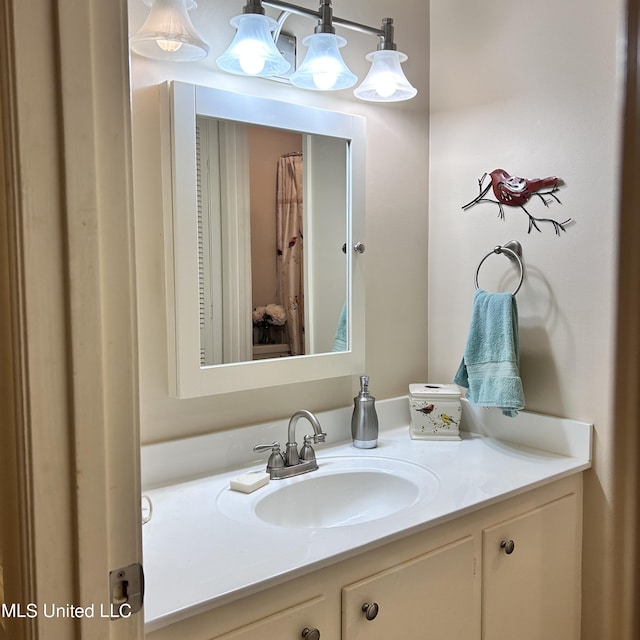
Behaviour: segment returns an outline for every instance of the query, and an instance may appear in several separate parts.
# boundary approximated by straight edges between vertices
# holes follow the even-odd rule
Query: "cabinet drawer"
[[[322,640],[329,639],[329,634],[322,634],[323,623],[327,621],[326,602],[323,595],[313,599],[279,611],[269,616],[214,638],[213,640],[270,640],[274,639],[283,640],[299,640],[303,637],[302,633],[304,629],[318,629],[321,633]]]
[[[428,638],[432,640],[470,640],[476,637],[474,626],[474,541],[472,537],[465,537],[455,542],[342,588],[342,640],[388,640],[392,638]],[[377,615],[369,620],[362,608],[366,604],[378,607]],[[376,612],[369,609],[370,618]]]

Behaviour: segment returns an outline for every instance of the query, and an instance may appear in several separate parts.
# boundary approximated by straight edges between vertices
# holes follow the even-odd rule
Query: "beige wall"
[[[158,84],[173,79],[363,115],[367,117],[366,255],[366,312],[367,368],[373,393],[380,399],[406,393],[408,382],[424,379],[427,371],[426,324],[428,125],[427,111],[428,3],[375,0],[360,3],[336,2],[334,15],[376,26],[390,14],[395,20],[397,46],[410,56],[403,67],[420,94],[410,102],[376,106],[356,100],[350,91],[327,93],[305,92],[275,81],[241,78],[218,72],[214,63],[234,34],[228,19],[241,11],[242,3],[201,0],[193,16],[194,23],[212,47],[207,60],[189,64],[161,64],[132,55],[134,186],[138,288],[141,437],[144,443],[286,417],[299,407],[318,410],[351,404],[357,379],[345,378],[190,400],[168,398],[162,212],[159,148]],[[377,47],[377,37],[343,31],[350,43],[343,51],[346,62],[362,80],[369,66],[363,56]],[[314,22],[294,15],[286,22],[286,30],[303,36],[313,30]],[[147,10],[141,0],[130,0],[131,30],[139,29]],[[316,0],[299,3],[316,10]]]
[[[612,499],[612,374],[621,91],[618,53],[623,1],[579,3],[547,0],[533,3],[524,0],[452,3],[438,0],[431,2],[431,55],[429,251],[429,379],[448,380],[458,365],[466,339],[473,292],[473,278],[480,259],[496,245],[515,238],[522,243],[527,277],[517,299],[520,316],[521,371],[528,409],[595,423],[595,469],[587,474],[585,500],[584,639],[612,638],[606,607],[610,593],[610,507]],[[525,177],[557,175],[567,182],[559,194],[563,204],[546,208],[534,200],[528,210],[534,214],[576,219],[576,224],[558,238],[549,225],[527,235],[527,218],[519,209],[507,209],[505,221],[498,220],[496,205],[482,204],[462,213],[461,206],[477,194],[477,177],[498,167]],[[489,261],[498,265],[507,260],[494,255]]]

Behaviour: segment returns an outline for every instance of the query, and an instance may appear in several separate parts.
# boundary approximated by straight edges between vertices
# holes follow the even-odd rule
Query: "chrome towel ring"
[[[478,278],[481,266],[492,254],[504,254],[511,261],[517,264],[520,271],[520,278],[517,286],[511,295],[516,295],[520,289],[522,285],[524,277],[524,269],[522,259],[522,245],[517,241],[513,240],[502,245],[498,245],[490,252],[482,258],[477,268],[475,276],[475,284],[476,290],[480,288],[478,282]]]

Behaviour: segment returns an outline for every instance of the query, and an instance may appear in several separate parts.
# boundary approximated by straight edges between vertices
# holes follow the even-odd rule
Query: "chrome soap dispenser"
[[[378,430],[378,419],[375,407],[375,398],[369,394],[368,387],[369,380],[368,376],[360,376],[360,382],[361,388],[359,394],[354,399],[354,408],[352,416],[351,428],[354,447],[365,449],[377,447]]]

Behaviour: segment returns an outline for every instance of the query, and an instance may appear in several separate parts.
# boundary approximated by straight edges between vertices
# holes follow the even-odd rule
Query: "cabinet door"
[[[538,640],[542,639],[571,640],[579,638],[580,601],[579,596],[580,560],[580,540],[577,528],[577,503],[575,494],[571,494],[527,513],[484,530],[483,535],[483,563],[482,614],[483,640]]]
[[[350,585],[342,589],[342,640],[389,640],[393,638],[427,638],[431,640],[470,640],[477,637],[474,633],[474,574],[474,541],[472,537],[467,537]],[[368,620],[363,608],[364,604],[378,607],[377,615]],[[368,608],[370,618],[375,613],[374,609]]]
[[[320,596],[313,599],[275,613],[272,615],[236,629],[221,636],[217,636],[214,640],[299,640],[306,637],[310,640],[317,638],[321,640],[333,640],[330,633],[323,633],[323,626],[329,627],[325,597]],[[308,630],[307,635],[302,634]],[[318,633],[314,633],[317,628]]]

